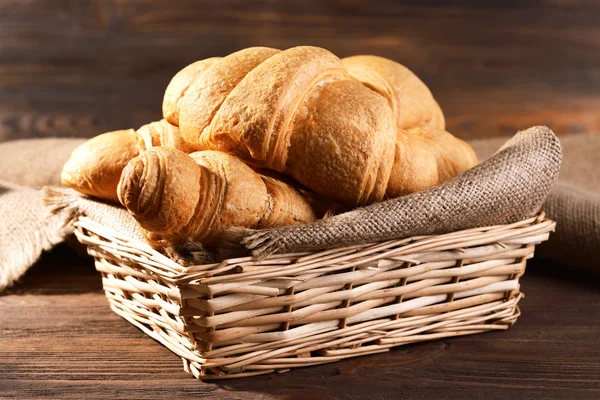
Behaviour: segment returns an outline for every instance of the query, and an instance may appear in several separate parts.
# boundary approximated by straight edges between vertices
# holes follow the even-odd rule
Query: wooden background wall
[[[466,1],[459,5],[453,1],[286,1],[282,0],[260,1],[104,0],[90,1],[42,0],[0,0],[0,141],[30,137],[69,136],[87,137],[109,130],[139,126],[159,118],[163,91],[173,74],[189,63],[209,56],[224,55],[245,47],[259,45],[281,48],[304,44],[326,47],[341,57],[354,54],[371,53],[395,59],[412,69],[429,85],[447,115],[449,131],[465,138],[510,134],[534,124],[547,124],[560,133],[600,131],[600,3],[585,0]]]

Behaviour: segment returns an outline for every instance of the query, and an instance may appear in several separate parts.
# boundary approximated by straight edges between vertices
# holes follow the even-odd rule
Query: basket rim
[[[544,211],[540,211],[537,215],[512,223],[470,228],[441,234],[414,236],[377,242],[372,242],[324,250],[295,253],[276,254],[261,258],[254,256],[249,256],[230,258],[214,263],[184,266],[171,259],[141,240],[126,237],[84,215],[78,217],[74,224],[76,237],[82,244],[100,246],[118,254],[125,249],[133,249],[139,252],[139,256],[156,268],[152,271],[162,278],[175,284],[184,283],[189,283],[191,275],[200,278],[209,278],[226,271],[232,272],[241,265],[250,263],[255,264],[276,263],[285,260],[294,259],[292,264],[296,264],[319,258],[325,258],[362,249],[372,253],[378,248],[397,246],[404,251],[411,247],[418,248],[415,244],[426,246],[443,245],[445,243],[477,236],[479,241],[486,235],[500,239],[508,232],[520,229],[523,233],[536,234],[544,234],[554,231],[556,222],[546,217]],[[83,232],[88,231],[105,240],[93,238]],[[406,259],[407,262],[418,264],[416,260]]]

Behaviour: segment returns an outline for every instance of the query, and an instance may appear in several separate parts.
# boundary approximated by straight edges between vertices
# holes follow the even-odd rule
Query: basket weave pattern
[[[144,244],[118,235],[84,216],[77,223],[76,235],[96,261],[96,268],[102,275],[104,289],[112,310],[181,357],[186,370],[201,380],[250,376],[336,361],[346,358],[388,351],[391,347],[433,339],[507,329],[515,322],[520,313],[517,305],[522,296],[518,280],[525,270],[526,260],[532,257],[535,245],[547,239],[555,224],[541,213],[535,217],[513,224],[463,230],[447,234],[365,244],[309,253],[276,255],[260,261],[250,257],[225,260],[221,263],[183,267]]]

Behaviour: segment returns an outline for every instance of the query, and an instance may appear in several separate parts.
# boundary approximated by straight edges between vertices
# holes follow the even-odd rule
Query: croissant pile
[[[162,106],[164,119],[133,129],[105,133],[89,140],[73,152],[62,173],[62,183],[87,195],[122,204],[139,222],[149,243],[156,248],[175,246],[189,240],[199,241],[208,248],[216,245],[231,227],[264,228],[312,222],[323,215],[323,210],[333,204],[349,209],[423,190],[440,183],[474,166],[478,162],[471,146],[446,131],[444,115],[426,85],[407,68],[391,60],[375,56],[357,56],[341,59],[323,48],[301,46],[282,51],[263,47],[248,48],[222,58],[216,57],[194,62],[175,75],[166,89]]]

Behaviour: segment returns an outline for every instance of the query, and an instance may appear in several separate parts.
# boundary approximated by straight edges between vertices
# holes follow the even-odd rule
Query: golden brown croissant
[[[386,192],[387,196],[391,198],[423,190],[441,183],[472,167],[477,164],[477,158],[471,146],[443,130],[424,125],[407,129],[399,129],[397,135],[395,160]]]
[[[383,199],[393,163],[396,128],[393,114],[384,97],[365,87],[350,76],[339,58],[326,50],[314,47],[304,46],[281,51],[267,48],[249,48],[220,59],[199,75],[186,91],[180,103],[179,124],[183,139],[196,148],[218,150],[237,156],[248,163],[288,174],[317,193],[350,206],[372,203]]]
[[[398,128],[404,129],[425,125],[440,129],[445,129],[445,120],[441,109],[429,89],[414,73],[404,66],[394,61],[381,57],[369,55],[360,55],[341,59],[350,75],[371,89],[385,97],[393,110]]]
[[[137,220],[144,229],[149,242],[156,247],[175,245],[189,239],[199,241],[210,247],[231,226],[243,227],[264,228],[315,221],[315,216],[307,201],[296,189],[277,179],[259,174],[236,157],[218,151],[202,151],[189,154],[172,148],[156,147],[144,152],[129,162],[122,174],[117,191],[121,202]]]
[[[443,113],[426,85],[407,68],[391,60],[374,56],[356,56],[340,60],[324,49],[305,46],[282,51],[260,47],[246,49],[217,60],[211,59],[210,68],[203,68],[194,79],[189,77],[188,66],[173,79],[191,81],[181,100],[180,92],[176,90],[180,100],[170,106],[178,116],[182,137],[195,148],[220,150],[238,156],[248,163],[286,173],[317,193],[349,206],[361,205],[381,200],[384,194],[391,197],[422,190],[439,183],[475,165],[476,159],[469,145],[446,132]],[[170,84],[165,98],[176,97]],[[383,105],[382,98],[386,100],[393,115]],[[373,90],[367,92],[356,81]]]
[[[110,132],[99,135],[87,141],[74,150],[64,167],[61,176],[62,183],[85,194],[114,202],[118,202],[116,190],[122,170],[130,160],[145,150],[157,146],[168,146],[189,152],[193,149],[182,140],[178,127],[171,125],[165,119],[142,126],[137,132],[133,129]]]
[[[354,56],[342,60],[351,75],[365,85],[386,98],[396,117],[397,132],[394,163],[386,191],[387,197],[394,197],[422,190],[440,183],[477,164],[477,159],[470,145],[445,131],[445,120],[441,109],[426,86],[415,74],[400,64],[385,58],[374,56]]]
[[[194,80],[218,61],[221,57],[214,57],[195,62],[189,65],[177,73],[172,79],[167,87],[163,100],[162,108],[164,119],[175,126],[179,126],[179,113],[180,103],[186,91]]]

